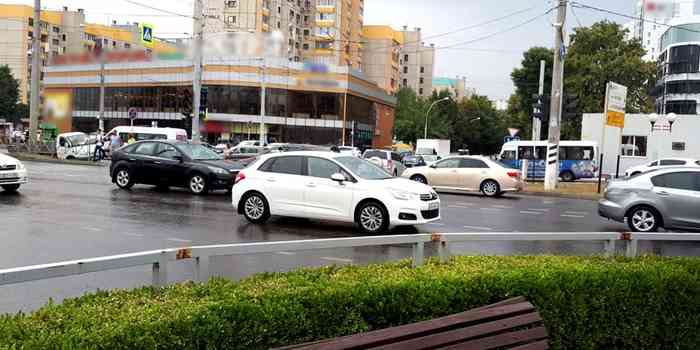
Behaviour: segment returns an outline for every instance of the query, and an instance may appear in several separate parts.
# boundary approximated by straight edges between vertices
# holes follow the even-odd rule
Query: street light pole
[[[438,103],[450,100],[449,96],[444,98],[439,100],[434,101],[429,107],[428,111],[426,113],[424,131],[424,139],[427,139],[428,122],[430,113],[434,106]]]
[[[40,83],[41,65],[43,53],[40,46],[41,34],[41,5],[40,0],[35,0],[34,5],[33,30],[32,45],[32,63],[31,72],[30,95],[30,126],[29,124],[30,133],[28,143],[33,144],[37,143],[37,134],[40,111]]]

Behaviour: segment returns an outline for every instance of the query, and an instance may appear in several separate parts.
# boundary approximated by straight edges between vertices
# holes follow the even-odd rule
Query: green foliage
[[[607,82],[613,81],[628,87],[627,113],[645,113],[653,111],[653,101],[648,92],[656,82],[656,70],[654,62],[645,62],[642,58],[645,52],[639,40],[629,40],[625,38],[626,31],[619,24],[607,21],[601,21],[589,27],[576,27],[571,35],[564,70],[564,90],[566,94],[578,96],[580,100],[578,105],[579,113],[576,118],[562,120],[562,139],[580,139],[581,113],[599,113],[603,111],[604,105],[605,87]],[[522,67],[514,69],[511,76],[516,88],[516,99],[511,99],[509,113],[521,121],[527,118],[530,124],[533,104],[532,94],[537,93],[539,77],[539,59],[546,59],[545,94],[551,94],[551,89],[553,53],[551,49],[533,47],[523,54]],[[547,131],[546,126],[543,130],[543,136]]]
[[[418,139],[424,138],[426,115],[431,104],[438,99],[447,96],[434,94],[429,100],[420,99],[411,88],[403,88],[397,92],[397,103],[395,125],[395,137],[399,140],[406,142],[414,142]],[[428,138],[446,138],[448,129],[447,116],[450,112],[448,107],[444,107],[449,103],[438,103],[430,112],[428,120]]]
[[[10,69],[7,65],[0,66],[0,117],[9,120],[16,120],[17,106],[19,96],[19,83],[12,75]]]
[[[700,259],[646,257],[634,260],[574,257],[531,256],[527,257],[459,257],[446,264],[434,262],[413,270],[408,262],[360,267],[331,267],[280,274],[261,274],[237,283],[216,278],[205,284],[186,283],[161,289],[145,288],[129,291],[102,292],[66,301],[61,305],[49,305],[29,315],[12,315],[0,317],[0,349],[260,349],[350,334],[444,316],[519,295],[525,296],[538,307],[549,333],[553,349],[698,349],[700,343]]]

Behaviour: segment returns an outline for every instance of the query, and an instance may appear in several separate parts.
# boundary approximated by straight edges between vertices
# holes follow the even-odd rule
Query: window
[[[455,168],[459,168],[461,164],[461,162],[459,158],[449,158],[451,159],[446,159],[437,163],[436,163],[435,167],[439,169]]]
[[[336,164],[330,161],[321,158],[309,157],[307,160],[307,172],[308,176],[328,179],[332,175],[337,173],[341,173],[340,167]]]
[[[55,26],[52,28],[52,31],[55,33],[60,33],[60,28]]]
[[[155,153],[155,149],[157,145],[157,143],[151,142],[144,142],[146,143],[141,143],[133,152],[134,154],[145,155],[152,155]]]
[[[694,191],[700,191],[700,172],[676,172],[674,173],[669,173],[656,176],[651,179],[654,186],[661,187],[683,190]]]
[[[484,161],[477,159],[469,158],[465,158],[461,160],[461,167],[464,168],[489,168],[489,167]]]
[[[406,87],[408,86],[408,83],[407,79],[403,79],[403,86]]]
[[[229,1],[227,1],[226,4],[228,8],[233,8],[237,7],[237,1],[233,0]]]
[[[169,159],[174,159],[175,157],[180,155],[180,152],[176,150],[173,146],[165,143],[157,143],[157,146],[154,155],[156,157],[164,158]]]
[[[512,151],[504,151],[501,156],[501,159],[504,160],[515,160],[516,158],[516,152],[511,150]]]
[[[424,88],[419,88],[419,95],[423,95],[424,90],[422,89]]]
[[[401,156],[399,154],[392,152],[391,155],[391,159],[396,162],[401,162]]]
[[[281,157],[275,158],[265,163],[260,169],[260,171],[285,174],[297,175],[301,175],[302,171],[302,157],[296,156],[291,156],[287,157]]]
[[[419,80],[420,85],[421,84],[424,84],[424,79],[422,76]]]
[[[281,29],[281,24],[278,20],[277,25],[278,30],[280,27]]]
[[[647,153],[647,136],[636,136],[622,135],[621,156],[634,157],[646,157]]]
[[[405,54],[404,57],[403,61],[405,62],[403,63],[407,63],[409,59],[409,55],[407,54]]]
[[[228,16],[226,22],[230,24],[235,24],[236,22],[236,16]]]
[[[58,39],[52,39],[52,44],[57,46],[60,43]]]
[[[306,28],[303,32],[303,35],[306,37],[310,35],[310,31],[307,29]]]
[[[666,104],[666,113],[687,114],[697,114],[697,102],[694,100],[679,100],[681,101],[675,100],[677,101],[668,101]]]
[[[365,151],[364,158],[366,159],[377,158],[385,160],[388,159],[387,154],[387,152],[383,151],[367,151],[366,153]]]
[[[303,44],[303,49],[305,50],[309,50],[309,45],[306,43]]]
[[[594,148],[591,146],[566,146],[564,147],[560,147],[559,156],[559,160],[594,160]]]
[[[424,73],[425,71],[425,67],[421,66],[420,69],[420,73]]]
[[[408,73],[408,68],[409,67],[405,66],[403,68],[403,73],[406,74]]]
[[[660,165],[663,166],[670,166],[685,165],[686,163],[686,162],[682,160],[664,159],[660,161]]]

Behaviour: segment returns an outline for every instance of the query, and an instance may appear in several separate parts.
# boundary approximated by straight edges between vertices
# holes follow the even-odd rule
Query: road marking
[[[439,226],[445,226],[445,224],[439,223],[428,223],[428,225]]]
[[[353,263],[353,260],[349,259],[340,258],[332,257],[320,257],[320,259],[325,260],[336,262],[347,263]]]
[[[92,227],[84,227],[84,229],[97,232],[104,231],[100,228]]]
[[[539,209],[529,208],[526,210],[533,211],[547,212],[551,209]]]
[[[281,252],[276,252],[276,254],[289,256],[296,255],[296,253],[295,252],[279,251]]]
[[[577,218],[585,218],[585,216],[579,215],[565,214],[561,214],[560,217]]]
[[[166,239],[166,240],[170,241],[186,243],[190,243],[193,241],[189,240],[183,239],[172,237],[170,237]]]
[[[524,210],[519,212],[522,214],[537,215],[541,215],[545,213],[541,211],[530,211]]]
[[[566,211],[563,213],[567,214],[576,215],[587,215],[588,213],[589,212],[584,212],[570,211]]]
[[[133,237],[144,237],[144,235],[143,234],[133,233],[122,233],[123,235]]]
[[[460,202],[456,202],[457,205],[468,206],[473,206],[474,204],[475,203]]]
[[[514,208],[512,206],[498,205],[493,205],[490,207],[505,209],[510,209]]]
[[[502,209],[498,208],[480,208],[480,210],[489,211],[502,211]]]
[[[493,229],[488,227],[472,226],[463,226],[463,228],[467,229],[478,230],[489,231],[493,231]]]
[[[469,209],[469,207],[468,206],[452,205],[448,205],[448,208],[452,208],[465,209]]]

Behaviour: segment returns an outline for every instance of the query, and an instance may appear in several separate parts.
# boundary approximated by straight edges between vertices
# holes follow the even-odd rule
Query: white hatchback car
[[[28,181],[28,173],[22,162],[14,158],[0,152],[0,186],[4,191],[11,192],[16,192],[22,184],[26,184]]]
[[[234,209],[252,223],[263,223],[272,215],[286,216],[356,223],[365,232],[371,234],[381,233],[394,226],[426,224],[440,219],[440,201],[438,195],[428,186],[406,179],[393,177],[384,170],[368,161],[352,156],[329,152],[289,152],[264,155],[238,174],[232,192],[232,202]]]
[[[628,177],[633,176],[653,170],[669,167],[681,167],[685,166],[696,167],[700,166],[700,160],[695,159],[681,158],[666,158],[662,159],[636,166],[628,168],[625,172],[625,176]]]

